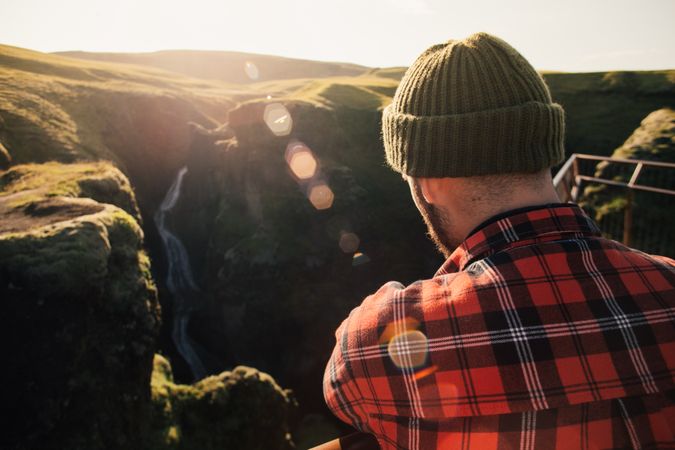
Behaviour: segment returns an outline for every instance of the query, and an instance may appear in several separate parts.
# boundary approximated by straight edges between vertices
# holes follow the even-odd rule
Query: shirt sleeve
[[[377,416],[387,412],[383,410],[379,402],[386,402],[390,404],[395,401],[397,396],[405,393],[394,392],[387,381],[390,375],[386,373],[385,364],[388,357],[387,346],[382,337],[388,333],[387,323],[393,322],[393,308],[392,303],[402,296],[406,288],[399,283],[391,282],[381,287],[376,293],[366,298],[363,303],[352,311],[349,316],[336,331],[336,345],[326,368],[323,382],[324,398],[329,408],[338,418],[357,429],[368,433],[372,427],[371,421],[373,415]]]
[[[343,332],[347,326],[348,319],[341,324],[336,333],[337,342],[326,368],[323,381],[323,390],[326,403],[330,410],[342,421],[361,431],[367,431],[367,416],[362,405],[363,399],[356,384],[356,380],[344,356],[343,347],[346,336]]]

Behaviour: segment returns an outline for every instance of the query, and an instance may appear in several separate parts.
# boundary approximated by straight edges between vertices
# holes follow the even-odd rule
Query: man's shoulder
[[[415,327],[426,322],[446,319],[452,315],[464,315],[464,309],[471,310],[478,308],[477,302],[486,303],[492,303],[490,297],[497,294],[489,284],[493,282],[482,273],[468,270],[448,274],[436,275],[427,279],[421,279],[407,285],[394,281],[386,282],[374,293],[365,298],[363,302],[353,310],[338,331],[357,331],[362,334],[367,328],[381,336],[385,328],[391,324]]]
[[[421,279],[407,285],[394,281],[390,281],[381,286],[376,292],[366,298],[361,307],[377,309],[390,305],[394,302],[405,302],[408,308],[416,304],[424,305],[440,299],[445,301],[461,298],[474,289],[476,284],[481,282],[472,271],[462,271],[453,273],[436,275],[427,279]]]
[[[575,239],[542,243],[506,249],[500,252],[469,263],[458,271],[449,273],[441,272],[430,278],[415,281],[407,286],[395,281],[386,282],[374,293],[366,298],[358,308],[358,314],[361,318],[368,317],[367,323],[381,323],[389,318],[393,321],[398,313],[425,319],[445,314],[472,316],[476,313],[500,309],[500,295],[514,295],[514,303],[511,307],[537,307],[554,302],[575,302],[581,300],[591,300],[599,277],[605,279],[611,288],[620,283],[627,292],[640,291],[640,285],[647,284],[651,293],[662,291],[673,292],[675,281],[675,260],[665,256],[650,255],[607,239]]]

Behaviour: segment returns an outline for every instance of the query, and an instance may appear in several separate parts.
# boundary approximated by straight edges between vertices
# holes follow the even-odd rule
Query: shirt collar
[[[437,272],[436,276],[447,274],[463,270],[469,263],[489,256],[499,251],[532,243],[572,237],[591,236],[600,236],[600,229],[584,212],[578,205],[569,203],[565,204],[559,203],[520,208],[496,215],[485,221],[472,231],[462,244],[458,246]]]

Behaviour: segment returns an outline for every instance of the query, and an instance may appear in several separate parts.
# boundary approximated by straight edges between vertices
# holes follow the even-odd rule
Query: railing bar
[[[609,180],[593,177],[581,175],[577,175],[577,180],[581,180],[603,184],[628,188],[642,191],[658,193],[675,196],[675,190],[670,190],[646,186],[638,185],[630,185],[626,183]]]
[[[617,158],[575,153],[571,158],[576,156],[576,158],[590,160],[606,161],[619,163],[630,164],[636,164],[641,163],[648,166],[660,167],[669,168],[675,168],[675,163],[658,162],[654,161],[633,159]]]

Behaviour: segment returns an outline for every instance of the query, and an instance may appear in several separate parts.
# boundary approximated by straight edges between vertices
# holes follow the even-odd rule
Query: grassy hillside
[[[632,223],[630,245],[649,253],[663,254],[671,257],[675,256],[675,216],[672,211],[675,206],[675,196],[639,191],[629,194],[626,189],[600,184],[590,184],[584,190],[580,202],[592,215],[607,235],[619,241],[623,240],[624,226],[624,213],[631,199]],[[664,108],[650,113],[627,140],[613,152],[612,157],[624,159],[636,159],[668,163],[675,163],[675,110]],[[675,191],[675,180],[672,169],[653,167],[645,167],[640,173],[636,184]],[[602,162],[596,166],[595,175],[602,178],[628,183],[633,173],[634,166],[623,164]]]
[[[81,59],[41,53],[9,46],[0,46],[0,139],[17,163],[50,160],[65,160],[105,158],[115,161],[124,168],[125,163],[138,163],[138,152],[151,152],[148,132],[172,136],[162,155],[173,172],[185,154],[176,147],[187,148],[184,121],[190,120],[209,126],[225,122],[229,109],[239,103],[257,99],[265,101],[301,101],[332,109],[356,109],[376,112],[390,102],[405,67],[374,68],[338,63],[328,63],[232,52],[203,52],[173,51],[139,54],[64,53]],[[555,100],[565,107],[567,114],[567,151],[607,155],[621,143],[649,112],[660,108],[675,106],[675,70],[650,72],[562,73],[543,73]],[[246,61],[254,62],[258,70],[259,80],[252,80],[245,74]],[[148,118],[163,116],[159,123]],[[129,133],[141,125],[144,129]]]
[[[346,108],[364,110],[377,111],[389,104],[399,82],[392,79],[370,74],[364,74],[359,76],[349,77],[333,77],[321,79],[311,79],[307,78],[290,80],[280,80],[264,83],[258,83],[253,85],[259,92],[271,92],[273,97],[283,100],[306,102],[331,109]]]
[[[239,101],[256,95],[240,86],[191,78],[157,69],[72,59],[8,46],[0,46],[0,142],[7,149],[14,163],[56,161],[67,162],[104,159],[112,161],[128,175],[137,190],[140,202],[156,202],[166,190],[166,181],[186,159],[189,142],[189,121],[210,127],[223,122],[230,108]],[[151,166],[154,177],[146,177]]]
[[[3,141],[16,162],[38,162],[51,159],[64,160],[87,158],[106,158],[121,162],[109,142],[105,142],[103,127],[115,114],[111,110],[123,107],[123,99],[142,98],[179,99],[200,105],[207,111],[209,105],[221,103],[226,107],[232,103],[232,96],[243,93],[239,88],[190,78],[154,69],[75,60],[8,46],[0,46],[0,129],[4,132]],[[214,123],[223,116],[219,117],[203,117]]]
[[[246,83],[282,79],[305,78],[319,78],[335,76],[355,76],[366,72],[369,68],[355,64],[335,62],[324,62],[248,53],[221,51],[168,50],[148,53],[96,53],[76,51],[55,53],[55,54],[80,59],[139,65],[153,67],[186,75],[191,77],[237,83]],[[256,68],[249,67],[247,73],[247,63],[252,63]]]
[[[565,107],[567,131],[566,145],[568,153],[587,153],[608,156],[639,126],[642,119],[654,110],[666,107],[675,107],[675,70],[634,72],[628,71],[588,73],[545,73],[544,77],[551,90],[553,99]]]

